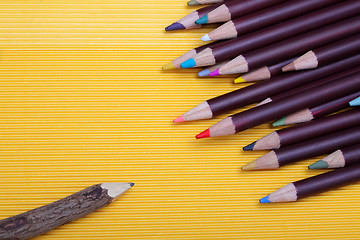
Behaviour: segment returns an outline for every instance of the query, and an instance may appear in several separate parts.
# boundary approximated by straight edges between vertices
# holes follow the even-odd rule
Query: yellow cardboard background
[[[204,100],[241,87],[232,83],[233,77],[206,79],[197,78],[195,70],[162,72],[161,66],[188,50],[201,44],[200,37],[212,28],[165,33],[164,27],[195,9],[186,6],[183,0],[140,0],[136,1],[112,0],[0,0],[0,218],[5,218],[59,199],[93,184],[112,181],[132,181],[137,184],[113,204],[77,221],[63,226],[36,239],[267,239],[358,239],[360,231],[359,214],[359,185],[354,185],[305,199],[296,203],[259,205],[258,199],[292,181],[317,174],[323,171],[307,171],[306,166],[316,160],[306,161],[284,167],[276,171],[242,172],[239,167],[265,153],[242,152],[241,147],[272,131],[266,124],[233,136],[214,139],[195,140],[193,136],[222,119],[225,115],[209,121],[201,121],[176,125],[172,124],[173,119]]]

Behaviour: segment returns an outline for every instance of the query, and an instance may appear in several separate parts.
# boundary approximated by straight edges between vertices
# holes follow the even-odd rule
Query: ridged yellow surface
[[[232,83],[234,78],[197,79],[195,70],[162,72],[161,66],[188,50],[201,44],[199,38],[213,28],[209,27],[196,30],[165,33],[164,27],[195,9],[186,6],[186,1],[172,0],[140,0],[136,1],[112,0],[1,0],[0,5],[0,179],[0,217],[5,218],[56,200],[95,183],[117,181],[132,181],[137,184],[113,204],[77,221],[63,226],[36,239],[87,239],[288,239],[358,239],[360,231],[359,214],[359,185],[354,185],[305,199],[296,203],[259,205],[258,199],[292,181],[320,173],[306,170],[306,166],[317,159],[286,166],[277,171],[241,172],[240,167],[265,153],[242,153],[241,147],[272,131],[266,124],[233,136],[214,139],[195,140],[193,136],[222,119],[225,115],[212,120],[174,125],[173,119],[204,100],[240,87]]]

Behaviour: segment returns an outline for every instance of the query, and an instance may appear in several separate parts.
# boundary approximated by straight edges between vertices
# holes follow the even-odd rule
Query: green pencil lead
[[[325,169],[329,167],[328,163],[322,160],[320,160],[308,166],[308,169]]]

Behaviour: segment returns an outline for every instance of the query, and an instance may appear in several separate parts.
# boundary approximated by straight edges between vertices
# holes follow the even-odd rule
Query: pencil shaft
[[[298,161],[317,156],[330,153],[340,148],[346,147],[355,144],[359,142],[360,138],[360,127],[357,126],[350,128],[333,133],[325,135],[292,145],[282,148],[275,150],[274,151],[276,155],[279,166],[281,166]]]
[[[306,71],[293,73],[283,74],[271,79],[265,80],[241,89],[230,92],[207,101],[211,109],[212,115],[215,116],[237,108],[263,100],[265,98],[302,85],[317,79],[325,77],[338,72],[343,71],[358,65],[360,58],[360,54],[347,59],[310,71]]]
[[[357,144],[346,148],[344,148],[341,150],[345,161],[345,166],[351,165],[354,164],[360,163],[360,144]]]
[[[289,57],[293,57],[299,54],[318,47],[358,33],[360,30],[360,16],[356,17],[353,17],[334,24],[329,25],[320,29],[305,33],[299,36],[296,36],[267,46],[259,49],[242,54],[245,60],[247,68],[251,70],[261,66],[275,63],[283,60]]]
[[[319,193],[350,184],[360,180],[360,165],[356,165],[348,167],[341,169],[339,169],[302,180],[294,182],[295,187],[297,191],[297,199],[299,199]]]
[[[328,83],[321,86],[304,91],[282,100],[283,101],[274,101],[239,113],[232,116],[232,120],[235,126],[236,132],[239,132],[255,126],[259,125],[305,108],[336,99],[348,94],[351,94],[355,91],[360,91],[360,73],[355,73],[350,75],[349,75],[342,78],[337,81]]]
[[[217,47],[212,49],[212,54],[216,61],[222,61],[230,59],[244,53],[293,36],[318,28],[358,14],[360,9],[360,1],[347,1],[339,5],[331,6],[324,9],[313,12],[297,18],[292,19],[288,21],[274,25],[274,26],[266,28],[226,42]]]
[[[324,78],[320,78],[314,81],[295,88],[280,93],[275,95],[272,95],[271,98],[272,101],[278,101],[282,99],[293,95],[300,92],[316,87],[335,80],[341,77],[343,77],[353,73],[359,72],[360,70],[360,65],[356,67],[350,68],[343,71],[339,71],[339,72],[330,76],[328,76]]]
[[[339,131],[343,129],[349,128],[358,125],[360,117],[360,109],[353,109],[355,110],[348,111],[341,113],[322,118],[306,123],[286,128],[276,131],[279,138],[280,146],[284,147],[303,141],[307,140],[333,132]]]

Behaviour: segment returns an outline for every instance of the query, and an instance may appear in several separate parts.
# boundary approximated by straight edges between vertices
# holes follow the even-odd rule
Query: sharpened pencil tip
[[[195,62],[194,58],[191,58],[180,64],[181,66],[181,68],[191,68],[196,66],[196,62]]]
[[[175,123],[184,122],[185,121],[183,117],[183,115],[180,116],[174,120],[172,121]]]
[[[191,0],[187,2],[187,5],[190,6],[201,5],[195,0]]]
[[[240,83],[247,82],[241,77],[239,77],[235,79],[234,82],[235,83]]]
[[[129,183],[130,187],[133,187],[135,184],[136,183]]]
[[[219,68],[209,74],[210,77],[217,76],[221,75],[219,71]]]
[[[272,126],[275,127],[282,126],[286,125],[286,117],[284,117],[280,119],[274,122],[273,122]]]
[[[209,19],[208,21],[208,15],[207,14],[194,22],[197,24],[204,24],[208,23]]]
[[[169,70],[176,69],[176,68],[173,64],[172,62],[171,62],[167,64],[162,67],[163,70]]]
[[[186,29],[185,26],[177,22],[174,23],[166,27],[165,30],[168,31],[181,30]]]
[[[242,170],[247,171],[254,170],[256,166],[256,160],[254,161],[249,163],[241,167]]]
[[[200,72],[198,74],[199,77],[203,77],[210,76],[208,75],[212,72],[206,69],[204,70],[203,70]]]
[[[282,68],[283,73],[284,72],[295,71],[296,70],[295,65],[292,61],[291,63],[290,63]]]
[[[203,36],[202,35],[201,40],[205,42],[209,41],[213,41],[212,40],[209,35],[210,34],[207,34]]]
[[[329,167],[328,163],[322,160],[320,160],[308,166],[308,169],[324,169],[329,168]]]
[[[196,134],[196,139],[209,138],[210,136],[210,130],[208,129],[202,132],[197,135]]]
[[[271,201],[269,199],[269,195],[259,200],[260,203],[271,203]]]
[[[253,149],[256,143],[256,141],[244,147],[243,148],[244,151],[253,151]]]
[[[360,105],[360,97],[357,98],[349,102],[349,105],[353,107],[358,106]]]

